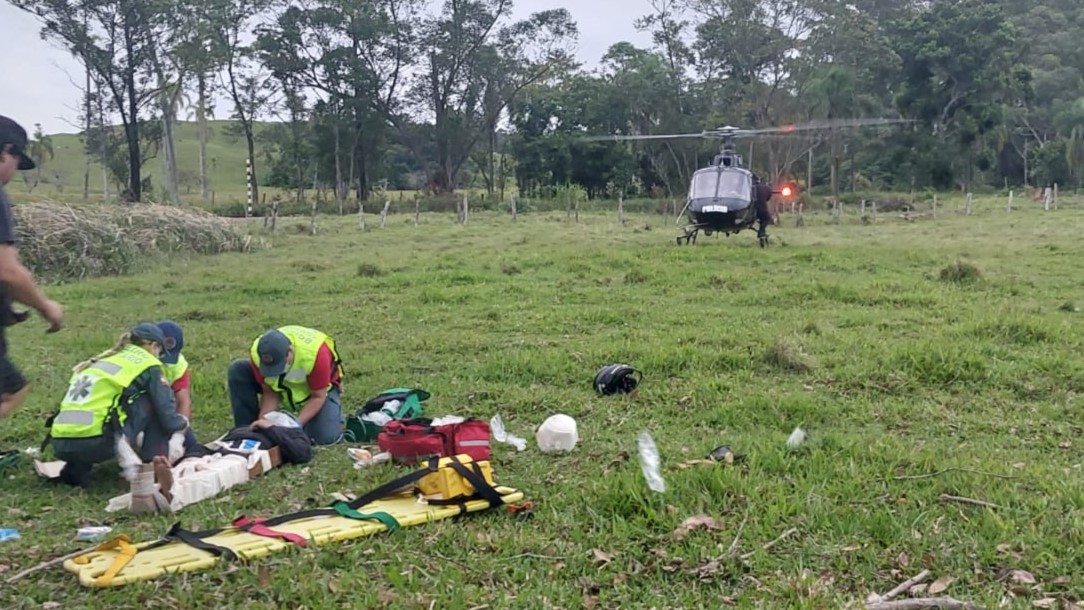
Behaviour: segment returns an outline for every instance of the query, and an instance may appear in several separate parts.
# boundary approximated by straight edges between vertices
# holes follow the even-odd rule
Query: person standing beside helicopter
[[[755,193],[754,205],[755,211],[759,225],[758,230],[758,238],[763,238],[767,237],[766,226],[771,225],[773,220],[769,210],[768,205],[773,193],[771,186],[757,176],[755,179],[755,185],[754,189]]]

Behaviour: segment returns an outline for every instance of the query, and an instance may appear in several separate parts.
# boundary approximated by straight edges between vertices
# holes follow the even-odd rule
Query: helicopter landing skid
[[[681,245],[683,239],[686,245],[696,243],[696,238],[700,229],[697,227],[682,227],[684,234],[677,237],[676,240],[677,245]]]
[[[701,229],[699,226],[693,226],[691,227],[681,227],[683,234],[676,237],[676,241],[677,245],[681,245],[683,241],[687,245],[696,243],[696,239]],[[762,235],[758,234],[758,243],[761,248],[766,248],[769,244],[769,237],[766,233]],[[732,233],[736,233],[740,231],[723,231],[729,237]],[[712,231],[705,231],[705,234],[710,235]]]

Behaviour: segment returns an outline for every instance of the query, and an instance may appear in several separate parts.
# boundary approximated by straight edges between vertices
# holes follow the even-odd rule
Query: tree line
[[[896,117],[914,120],[903,127],[868,132],[839,130],[738,141],[743,155],[760,174],[843,190],[994,187],[1057,182],[1064,188],[1082,187],[1084,154],[1084,2],[1060,0],[653,0],[649,14],[627,17],[653,40],[647,48],[616,41],[592,70],[573,59],[579,28],[565,8],[545,10],[516,21],[511,0],[7,0],[41,19],[44,37],[61,44],[86,67],[81,119],[86,152],[85,193],[89,187],[92,158],[107,168],[103,186],[121,185],[124,200],[141,201],[157,188],[167,200],[179,200],[173,130],[183,109],[199,124],[201,192],[207,198],[207,124],[217,99],[227,100],[233,128],[242,136],[253,168],[249,187],[257,197],[261,185],[332,190],[338,200],[365,199],[377,188],[416,189],[437,195],[470,186],[500,197],[511,186],[528,195],[545,196],[574,185],[592,197],[683,194],[692,172],[708,163],[718,144],[697,139],[624,143],[584,141],[587,135],[693,133],[726,125],[755,128],[833,118]],[[153,158],[162,162],[162,184],[151,185],[144,168]],[[278,119],[273,127],[257,134],[255,123],[270,116]]]

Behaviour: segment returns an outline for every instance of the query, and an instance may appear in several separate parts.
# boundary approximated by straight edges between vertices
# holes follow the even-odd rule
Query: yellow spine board
[[[175,540],[149,550],[142,550],[154,542],[146,542],[135,546],[138,551],[132,554],[132,546],[103,544],[96,550],[67,561],[63,564],[66,570],[77,575],[82,586],[93,588],[111,587],[152,579],[173,573],[198,571],[208,569],[225,560],[208,551]],[[273,526],[273,531],[295,534],[316,545],[353,539],[386,531],[388,526],[376,520],[356,520],[336,514],[299,519]],[[461,505],[466,512],[480,512],[491,507],[485,499],[470,500],[459,505],[437,506],[426,504],[413,496],[405,494],[377,500],[356,509],[360,513],[388,512],[402,527],[414,526],[461,515]],[[206,543],[230,549],[241,559],[254,559],[295,547],[294,543],[251,533],[231,526],[220,533],[202,539]],[[456,497],[473,492],[473,487],[452,469],[443,467],[423,478],[429,480],[423,487],[420,480],[417,488],[425,494],[425,488]],[[523,500],[523,492],[503,486],[494,486],[505,505]],[[477,462],[488,482],[492,483],[492,473],[488,462]],[[459,455],[460,461],[470,466],[470,459]]]

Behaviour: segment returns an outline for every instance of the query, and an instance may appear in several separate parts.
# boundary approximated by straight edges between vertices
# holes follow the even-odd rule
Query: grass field
[[[185,353],[194,366],[195,432],[208,440],[232,426],[225,390],[225,368],[267,327],[298,322],[335,335],[348,367],[345,403],[350,410],[385,388],[408,385],[430,390],[427,415],[501,416],[511,432],[531,439],[527,452],[496,444],[493,461],[500,483],[522,489],[535,506],[533,520],[519,520],[502,511],[278,555],[265,560],[100,591],[80,589],[74,576],[54,567],[0,589],[2,608],[96,607],[471,608],[839,608],[888,590],[926,568],[935,592],[994,608],[1067,607],[1080,598],[1084,567],[1075,551],[1084,541],[1081,324],[1084,209],[1004,212],[1003,201],[983,201],[971,218],[949,213],[908,223],[886,213],[873,225],[812,215],[800,229],[786,216],[771,248],[759,249],[753,235],[703,238],[695,246],[674,246],[672,220],[637,214],[622,228],[612,215],[585,214],[574,224],[561,213],[525,215],[514,225],[504,215],[478,214],[461,226],[450,215],[390,218],[387,228],[360,233],[353,219],[322,218],[317,237],[298,234],[286,223],[269,251],[192,260],[137,276],[100,279],[53,287],[49,293],[66,306],[68,327],[49,336],[38,319],[11,332],[14,357],[36,385],[27,406],[0,424],[0,447],[36,447],[73,364],[111,345],[127,325],[142,319],[174,318],[187,329]],[[178,519],[188,530],[222,526],[238,515],[269,516],[330,502],[332,492],[363,492],[402,473],[391,465],[357,472],[342,446],[319,449],[308,468],[286,466],[171,518],[104,513],[105,501],[124,490],[112,465],[96,468],[94,489],[76,492],[37,480],[27,458],[0,479],[0,527],[18,527],[23,538],[0,543],[0,568],[8,574],[81,547],[72,538],[79,526],[107,524],[137,540],[154,539]],[[533,429],[557,411],[578,418],[581,443],[572,454],[551,457],[535,450]],[[627,361],[646,375],[638,399],[596,397],[590,383],[600,365]],[[668,490],[658,495],[647,488],[636,457],[636,434],[649,429],[661,451]],[[723,444],[748,457],[744,465],[681,466]],[[711,516],[715,525],[674,536],[684,519]],[[788,451],[784,440],[797,425],[810,434],[804,446]],[[946,495],[992,503],[992,507],[942,499]],[[766,550],[761,547],[793,528],[793,533]]]

